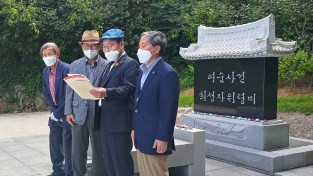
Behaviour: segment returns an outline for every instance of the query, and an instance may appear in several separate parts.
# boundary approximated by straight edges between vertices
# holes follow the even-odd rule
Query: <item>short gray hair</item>
[[[149,42],[153,47],[159,45],[161,47],[160,51],[160,55],[163,55],[165,51],[165,49],[167,45],[167,40],[165,34],[159,31],[146,31],[148,32],[143,32],[141,35],[141,37],[147,37]]]
[[[48,47],[52,47],[55,53],[57,53],[59,51],[58,47],[55,43],[51,42],[48,42],[46,43],[41,47],[40,52],[41,57],[43,55],[42,51],[43,53],[43,50],[47,49]]]

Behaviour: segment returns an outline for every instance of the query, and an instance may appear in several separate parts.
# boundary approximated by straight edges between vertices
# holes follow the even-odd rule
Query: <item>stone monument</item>
[[[296,41],[286,42],[275,37],[275,24],[274,17],[272,14],[258,21],[237,26],[216,28],[212,27],[200,26],[198,29],[198,41],[187,48],[180,48],[180,55],[185,59],[194,61],[194,112],[184,115],[184,124],[196,128],[204,129],[206,132],[206,143],[207,149],[206,154],[209,156],[255,168],[265,172],[271,173],[293,167],[299,167],[299,165],[293,163],[289,166],[283,158],[287,155],[280,155],[271,151],[278,151],[284,148],[293,148],[294,146],[289,146],[289,127],[287,123],[281,120],[276,120],[277,109],[278,57],[293,54],[296,49]]]

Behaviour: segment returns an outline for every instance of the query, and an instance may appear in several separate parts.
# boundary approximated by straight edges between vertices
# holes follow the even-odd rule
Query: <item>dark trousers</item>
[[[65,160],[64,165],[64,172],[65,176],[73,176],[72,161],[71,155],[72,151],[72,138],[71,127],[64,127],[63,130],[63,142],[64,156]]]
[[[75,124],[72,128],[72,162],[73,166],[74,176],[87,176],[87,168],[86,164],[87,160],[87,152],[89,144],[89,138],[90,138],[92,149],[92,164],[91,168],[93,176],[105,176],[105,170],[103,157],[103,153],[101,148],[101,144],[100,140],[99,131],[95,131],[92,125],[90,118],[88,117],[83,125],[81,125]]]
[[[131,154],[132,146],[132,142],[130,134],[130,132],[125,132],[113,133],[107,132],[100,128],[102,130],[100,135],[102,144],[102,149],[104,153],[105,166],[107,171],[107,176],[133,176],[134,174],[134,167],[133,160]]]
[[[63,140],[62,135],[63,131],[62,122],[55,122],[49,126],[50,130],[49,135],[49,140],[50,158],[52,163],[53,175],[58,176],[62,176],[64,175],[63,168],[64,155],[63,150]]]

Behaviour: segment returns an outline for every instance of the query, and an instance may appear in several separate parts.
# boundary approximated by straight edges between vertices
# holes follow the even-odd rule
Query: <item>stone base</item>
[[[184,116],[184,124],[195,128],[204,129],[206,132],[206,137],[205,144],[207,156],[219,159],[228,162],[240,165],[262,172],[273,175],[273,173],[313,164],[313,141],[302,139],[289,137],[289,127],[286,122],[279,120],[273,120],[266,122],[259,122],[234,119],[216,115],[200,114],[189,113]]]
[[[184,124],[191,127],[205,130],[206,134],[206,139],[211,140],[227,143],[260,150],[272,150],[272,149],[288,147],[289,143],[289,124],[281,120],[272,120],[265,122],[260,122],[228,118],[225,116],[213,115],[201,114],[189,113],[184,115],[184,119],[183,120]]]
[[[176,151],[172,152],[174,153],[168,156],[168,162],[169,172],[170,176],[205,176],[205,131],[201,130],[193,128],[194,129],[186,129],[175,127],[174,132],[175,143]],[[134,176],[139,176],[138,172],[137,153],[135,148],[133,147],[131,153],[134,163]],[[92,149],[90,142],[87,154],[88,154],[88,160],[89,166],[91,165]]]
[[[206,142],[206,154],[210,157],[216,158],[224,161],[237,164],[271,175],[276,172],[279,172],[291,169],[305,166],[313,164],[313,141],[290,137],[290,146],[286,148],[276,150],[268,151],[263,151],[254,149],[226,143],[222,142],[215,141],[207,139]]]

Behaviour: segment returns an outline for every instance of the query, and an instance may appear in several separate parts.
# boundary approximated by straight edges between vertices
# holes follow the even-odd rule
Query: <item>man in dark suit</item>
[[[177,111],[178,106],[179,90],[180,92],[178,74],[172,67],[163,60],[162,56],[164,53],[167,42],[165,35],[158,31],[149,31],[142,34],[139,44],[139,48],[137,55],[140,63],[144,63],[140,67],[140,73],[137,80],[135,98],[135,110],[133,118],[133,128],[132,135],[137,151],[137,157],[140,176],[168,176],[167,156],[175,149],[173,134]]]
[[[50,156],[53,167],[53,173],[49,175],[57,176],[62,176],[64,175],[69,176],[73,175],[71,159],[71,130],[70,126],[66,121],[64,114],[64,109],[66,88],[66,84],[62,78],[66,77],[69,71],[69,64],[63,62],[59,59],[60,53],[58,48],[55,43],[46,43],[40,48],[40,53],[47,67],[43,69],[42,77],[43,79],[43,92],[44,96],[50,107],[50,111],[51,111],[48,124],[50,128],[49,138],[50,150]]]
[[[92,152],[92,162],[91,171],[94,176],[104,176],[105,174],[103,155],[100,145],[101,145],[99,132],[96,128],[97,124],[95,121],[95,100],[89,100],[83,99],[68,86],[66,91],[65,106],[65,114],[68,122],[72,127],[72,157],[74,176],[88,176],[86,164],[87,160],[87,152],[89,144],[89,138],[91,142]],[[93,85],[98,87],[101,79],[101,76],[108,63],[107,61],[100,56],[99,51],[99,33],[95,30],[85,30],[80,41],[81,48],[84,53],[83,57],[72,62],[70,66],[69,74],[82,74],[86,76]]]
[[[104,33],[100,40],[106,57],[110,61],[110,65],[102,76],[102,80],[99,88],[95,88],[91,92],[95,97],[102,98],[100,102],[101,107],[100,121],[100,135],[102,144],[102,148],[104,152],[105,164],[108,176],[133,176],[134,169],[133,166],[133,161],[130,153],[132,149],[132,142],[130,134],[132,127],[132,115],[134,108],[134,98],[135,86],[139,69],[138,70],[139,65],[137,61],[129,57],[124,50],[124,32],[118,29],[110,29]]]

